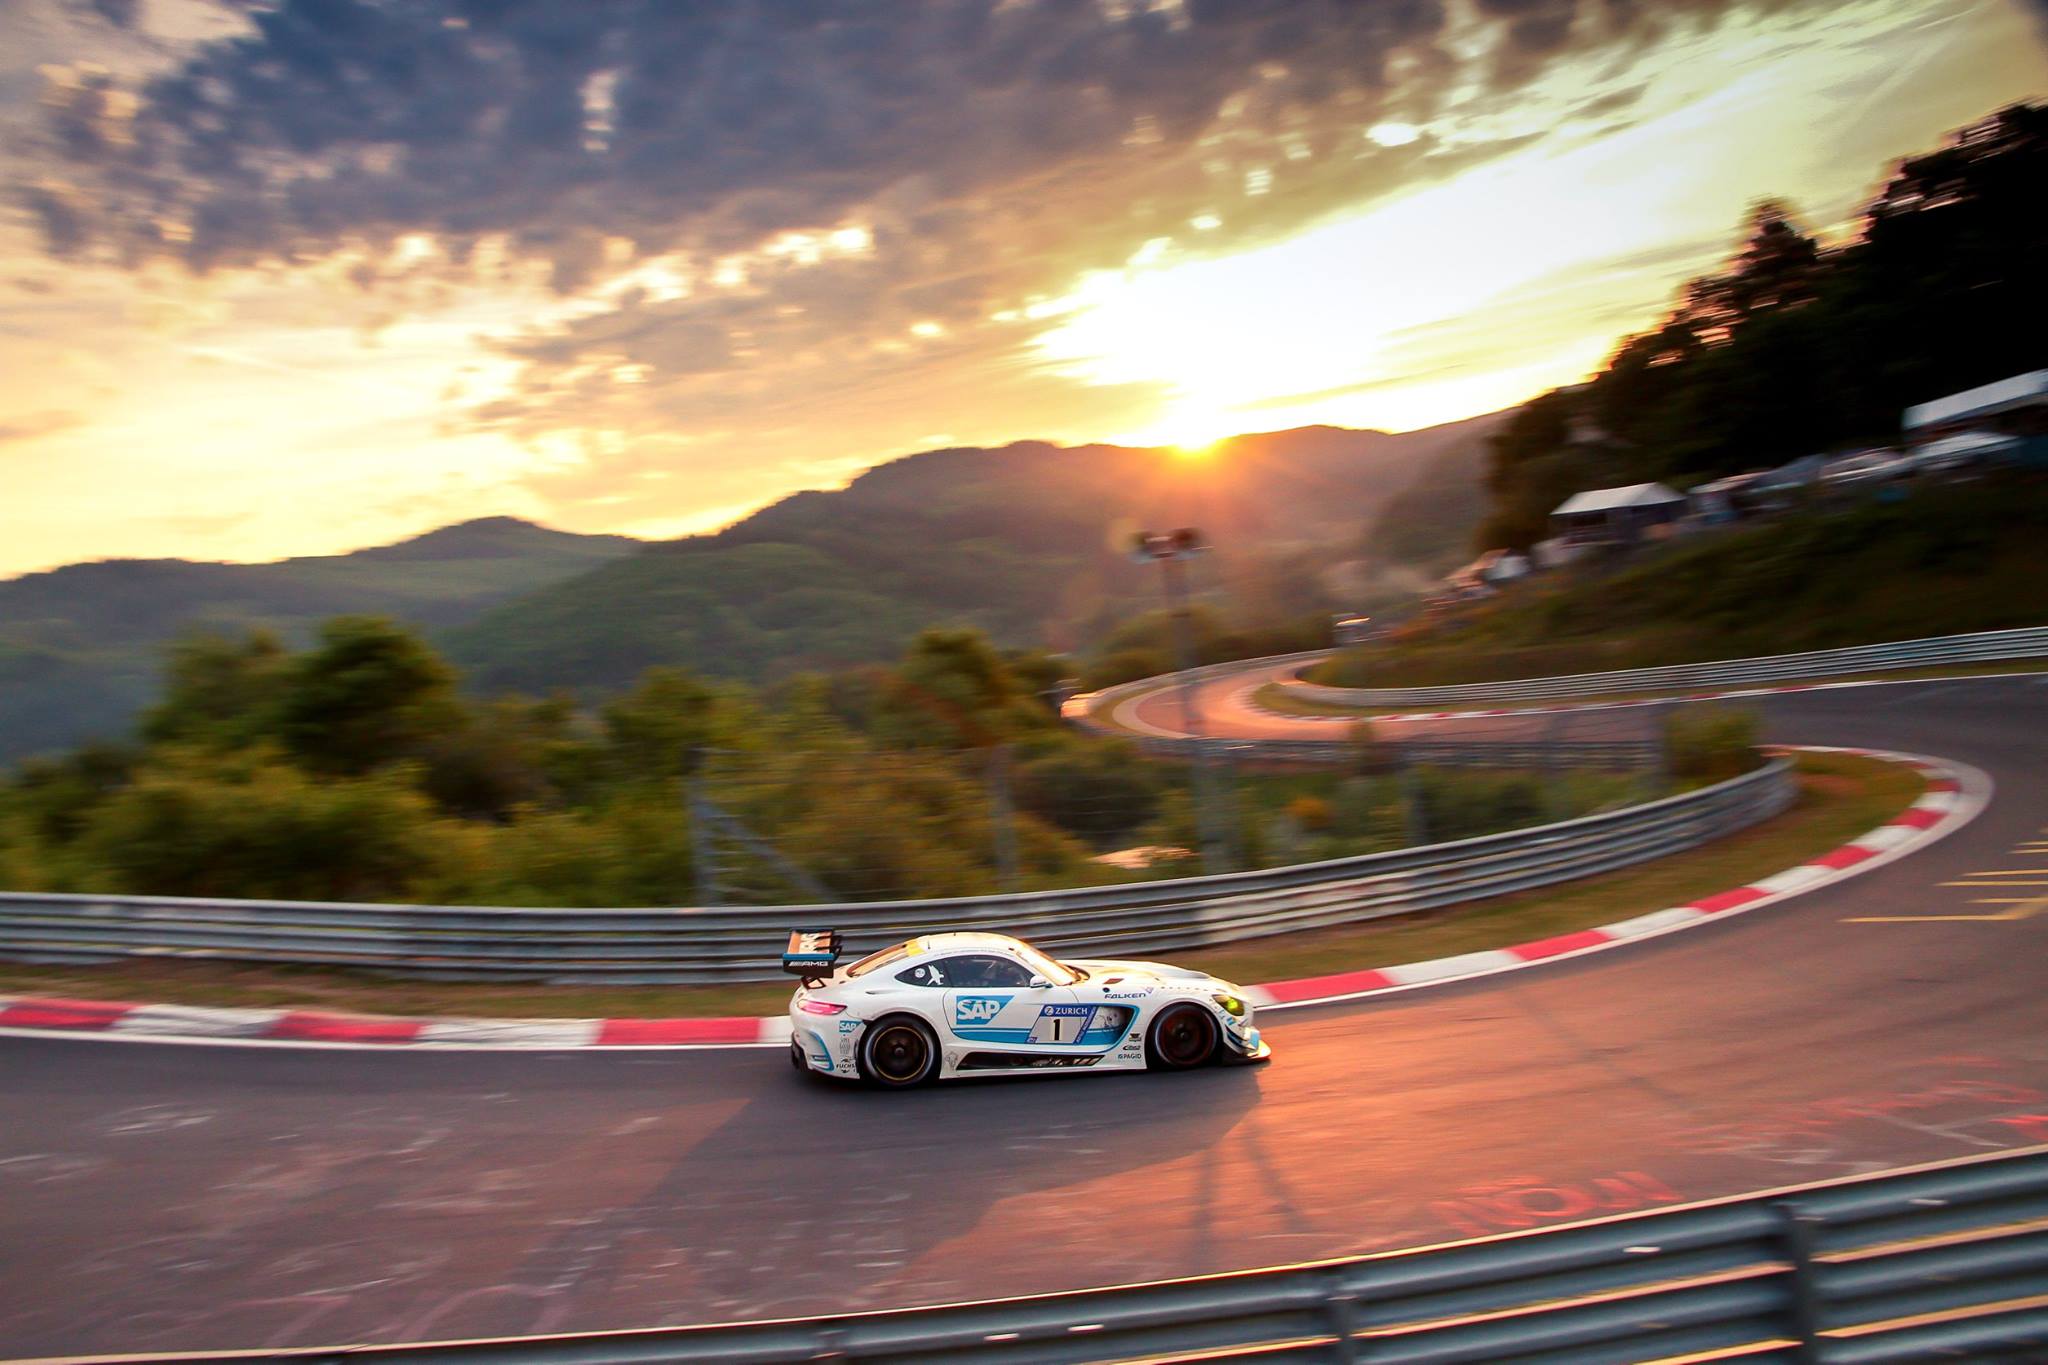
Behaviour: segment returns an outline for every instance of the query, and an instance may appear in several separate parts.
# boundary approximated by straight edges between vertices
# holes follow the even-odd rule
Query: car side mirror
[[[1045,989],[1050,988],[1051,984],[1046,978],[1037,975],[1033,975],[1030,980],[1029,985],[1030,989]]]

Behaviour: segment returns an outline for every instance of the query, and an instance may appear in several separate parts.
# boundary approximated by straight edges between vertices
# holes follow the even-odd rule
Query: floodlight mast
[[[1185,527],[1165,533],[1139,532],[1133,537],[1133,558],[1140,562],[1153,561],[1161,566],[1163,591],[1177,659],[1176,693],[1183,731],[1193,740],[1196,756],[1193,768],[1197,819],[1202,831],[1204,872],[1226,871],[1229,842],[1222,817],[1209,743],[1205,734],[1196,685],[1193,635],[1186,579],[1186,562],[1209,549],[1198,529]]]

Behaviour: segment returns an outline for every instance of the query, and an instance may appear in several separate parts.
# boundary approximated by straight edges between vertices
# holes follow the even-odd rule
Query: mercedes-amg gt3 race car
[[[1258,1062],[1271,1055],[1253,1022],[1253,1008],[1238,987],[1198,971],[1147,962],[1053,959],[1018,939],[991,933],[957,932],[922,935],[840,968],[841,940],[837,931],[791,933],[783,967],[804,980],[791,1001],[791,1062],[799,1071],[899,1088],[979,1073],[1183,1069],[1218,1061]]]

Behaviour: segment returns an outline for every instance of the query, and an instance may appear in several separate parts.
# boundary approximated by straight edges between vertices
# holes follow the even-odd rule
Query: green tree
[[[436,867],[440,832],[430,807],[402,770],[353,779],[315,778],[260,750],[228,756],[172,749],[137,774],[134,781],[99,806],[77,842],[76,859],[90,888],[130,893],[271,899],[401,900]]]
[[[62,845],[80,835],[98,807],[127,785],[142,757],[141,751],[126,745],[93,742],[60,757],[31,759],[21,763],[18,776],[7,792],[7,804],[26,837],[53,846]]]
[[[421,788],[444,811],[469,818],[506,821],[520,808],[555,803],[561,798],[557,778],[588,787],[581,781],[595,755],[595,745],[580,741],[569,732],[573,713],[562,699],[537,702],[507,697],[455,714],[448,728],[423,742]]]
[[[1493,439],[1488,483],[1490,503],[1478,546],[1524,546],[1545,535],[1547,510],[1579,489],[1665,479],[1684,486],[1721,474],[1768,467],[1797,457],[1896,439],[1904,406],[2048,364],[2048,337],[2038,324],[2048,305],[2048,215],[2040,211],[2040,186],[2048,181],[2048,105],[2016,105],[1960,131],[1936,152],[1906,160],[1865,212],[1858,238],[1834,248],[1821,248],[1782,201],[1764,200],[1747,215],[1739,245],[1723,269],[1691,281],[1661,325],[1623,342],[1591,383],[1551,392],[1523,407]]]
[[[1003,657],[980,631],[966,628],[932,628],[919,634],[895,669],[881,680],[872,721],[877,735],[889,743],[907,747],[974,748],[998,744],[1051,721]]]
[[[517,820],[499,827],[468,828],[422,894],[438,903],[525,906],[631,907],[689,905],[695,889],[689,831],[680,806],[660,791],[624,796],[600,808],[551,812],[523,812]]]
[[[288,752],[312,771],[353,776],[423,754],[429,742],[458,722],[454,671],[412,632],[381,618],[343,616],[322,624],[314,649],[291,658],[277,710],[277,735]]]
[[[1050,752],[1018,765],[1014,790],[1018,807],[1057,827],[1101,846],[1127,838],[1157,815],[1166,784],[1156,767],[1144,761],[1131,745],[1112,740],[1076,740],[1060,744]]]
[[[720,696],[700,680],[679,669],[655,668],[645,671],[632,691],[602,708],[603,726],[620,773],[634,780],[672,780],[695,772],[703,750],[716,744],[721,736]]]
[[[140,732],[148,743],[179,743],[231,748],[252,743],[274,731],[289,678],[289,654],[269,631],[251,631],[239,638],[205,633],[177,641],[169,651],[162,701],[145,713]]]

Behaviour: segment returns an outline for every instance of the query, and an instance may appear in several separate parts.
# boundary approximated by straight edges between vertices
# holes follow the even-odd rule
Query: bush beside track
[[[1417,961],[1570,933],[1663,906],[1679,905],[1795,866],[1881,824],[1914,800],[1926,783],[1912,768],[1854,754],[1810,751],[1797,754],[1800,794],[1793,808],[1759,826],[1664,860],[1562,886],[1372,925],[1288,935],[1222,948],[1175,954],[1176,959],[1241,982],[1273,981],[1344,965]],[[777,1013],[787,1002],[788,986],[778,983],[685,987],[546,987],[391,981],[343,971],[157,961],[94,967],[0,966],[0,991],[47,996],[144,999],[174,1004],[504,1019],[575,1016],[596,1019],[698,1019]]]

